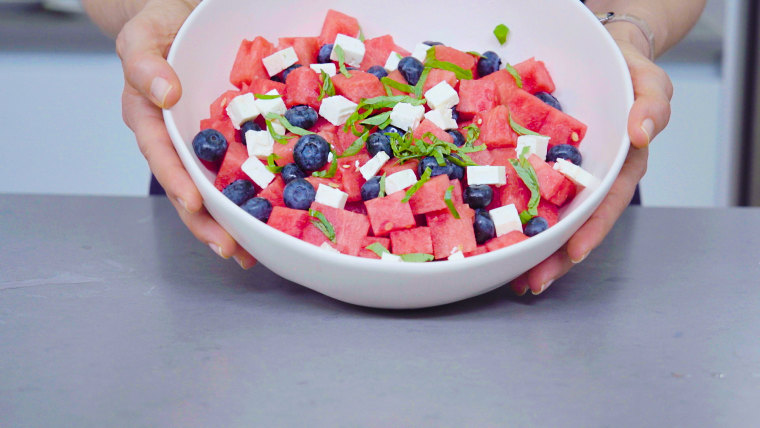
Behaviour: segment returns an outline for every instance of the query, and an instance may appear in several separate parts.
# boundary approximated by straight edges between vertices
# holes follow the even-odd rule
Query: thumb
[[[175,104],[181,96],[181,85],[178,77],[165,58],[178,30],[197,3],[177,0],[168,1],[150,1],[129,21],[125,24],[116,39],[116,51],[121,59],[126,83],[134,88],[159,108],[168,108]]]

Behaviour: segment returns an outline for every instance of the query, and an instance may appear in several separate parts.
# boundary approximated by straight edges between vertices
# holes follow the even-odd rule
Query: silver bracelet
[[[649,45],[649,54],[648,56],[650,60],[654,61],[655,57],[655,40],[654,35],[646,21],[633,15],[627,14],[617,14],[614,12],[608,12],[605,14],[596,14],[597,17],[602,25],[615,22],[627,22],[633,24],[640,30],[647,40]]]

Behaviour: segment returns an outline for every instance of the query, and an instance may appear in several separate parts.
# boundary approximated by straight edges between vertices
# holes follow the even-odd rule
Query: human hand
[[[164,188],[168,197],[184,223],[197,239],[209,245],[212,250],[223,258],[233,257],[243,269],[251,268],[257,261],[245,250],[215,221],[204,207],[202,198],[175,150],[166,129],[161,109],[173,106],[180,98],[182,91],[179,79],[165,58],[178,30],[197,3],[179,0],[149,0],[139,12],[123,26],[116,39],[116,50],[122,61],[125,83],[122,99],[123,120],[134,133],[139,147],[156,178]]]
[[[556,280],[569,271],[572,267],[585,259],[591,251],[599,245],[629,204],[634,194],[637,184],[646,172],[648,153],[648,146],[653,138],[667,125],[670,115],[670,102],[673,92],[672,84],[666,73],[646,56],[647,43],[642,43],[624,27],[610,30],[627,62],[632,80],[635,100],[628,117],[628,133],[631,140],[631,146],[626,159],[617,178],[606,196],[593,214],[562,248],[530,270],[512,281],[511,287],[516,294],[523,295],[529,290],[535,295],[541,294]]]

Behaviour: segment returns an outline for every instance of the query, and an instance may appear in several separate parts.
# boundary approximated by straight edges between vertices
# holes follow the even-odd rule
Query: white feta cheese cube
[[[519,135],[517,141],[516,152],[518,156],[522,154],[524,150],[527,146],[528,150],[526,157],[532,154],[536,154],[541,160],[545,160],[546,158],[550,137],[546,136],[528,135]]]
[[[403,58],[400,54],[392,50],[388,57],[384,66],[387,72],[391,72],[397,70],[399,62]]]
[[[425,114],[425,108],[421,105],[416,106],[409,103],[397,103],[393,108],[390,115],[391,125],[395,126],[405,131],[416,129]]]
[[[500,186],[506,184],[506,171],[504,166],[467,166],[467,179],[468,185],[483,184]]]
[[[447,260],[461,260],[465,258],[464,254],[463,253],[459,248],[455,248],[451,253]]]
[[[407,188],[413,185],[418,181],[413,170],[409,169],[406,169],[387,176],[385,180],[385,190],[388,195]]]
[[[260,111],[256,105],[254,97],[252,93],[247,93],[235,97],[230,101],[226,108],[227,113],[235,129],[239,130],[242,123],[254,119],[259,116]]]
[[[384,252],[381,256],[381,260],[383,261],[392,262],[402,262],[402,258],[398,255],[394,255],[394,254],[388,252]]]
[[[337,66],[333,63],[325,63],[323,64],[310,64],[310,68],[316,72],[317,74],[321,74],[321,71],[325,71],[330,77],[334,76],[337,72]]]
[[[488,211],[494,223],[496,231],[496,237],[501,236],[512,231],[518,231],[522,232],[522,223],[518,212],[514,204],[510,204],[494,209]]]
[[[599,180],[587,171],[579,166],[574,164],[566,159],[558,158],[553,167],[556,170],[564,175],[576,184],[583,187],[588,188],[594,187],[598,184]]]
[[[249,156],[261,158],[265,158],[273,153],[274,140],[269,132],[265,130],[258,131],[248,130],[245,134],[246,143]]]
[[[348,194],[338,189],[320,183],[317,189],[315,200],[316,202],[339,209],[344,209],[347,200]]]
[[[273,89],[264,95],[271,96],[277,96],[273,98],[269,99],[262,99],[260,98],[255,100],[256,105],[262,115],[266,116],[268,114],[272,113],[280,115],[284,115],[287,109],[282,96],[278,96],[276,95],[280,95],[276,89]]]
[[[356,109],[358,105],[355,103],[340,95],[328,97],[323,99],[319,110],[319,114],[332,124],[336,126],[343,125],[346,121]]]
[[[459,103],[459,96],[455,89],[453,88],[445,80],[440,82],[425,92],[424,96],[427,101],[428,106],[432,109],[440,109],[451,108]]]
[[[241,170],[249,176],[253,182],[261,188],[266,188],[276,176],[262,163],[262,161],[255,157],[249,157],[241,166]]]
[[[411,55],[413,57],[417,59],[422,62],[424,62],[426,58],[427,52],[427,50],[431,48],[431,46],[427,44],[423,43],[418,43],[415,47]]]
[[[377,173],[384,165],[390,158],[388,154],[384,151],[379,151],[373,158],[366,162],[363,166],[359,167],[359,171],[366,181],[368,180],[377,174]]]
[[[279,121],[275,119],[270,121],[273,130],[276,134],[281,135],[281,136],[286,134],[287,130],[286,129]]]
[[[446,108],[444,109],[435,109],[425,113],[424,117],[443,130],[454,129],[458,128],[457,122],[453,119],[452,112],[452,108]]]
[[[360,66],[365,54],[365,46],[363,42],[357,38],[347,36],[343,34],[338,34],[335,40],[333,49],[329,58],[334,61],[338,61],[338,57],[334,46],[340,46],[343,51],[345,64],[357,67]]]
[[[330,252],[336,253],[340,253],[341,252],[327,242],[323,242],[319,247]]]
[[[297,62],[298,58],[293,47],[290,47],[276,52],[266,57],[262,58],[262,62],[270,77],[279,73]]]

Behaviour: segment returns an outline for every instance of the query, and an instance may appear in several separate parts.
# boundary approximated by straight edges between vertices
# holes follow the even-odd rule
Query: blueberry
[[[431,178],[439,175],[448,175],[450,176],[453,172],[452,163],[446,159],[444,166],[440,166],[434,156],[429,156],[421,159],[418,165],[418,175],[421,176],[427,168],[431,168]]]
[[[498,71],[500,67],[502,62],[500,58],[495,52],[491,51],[485,51],[482,55],[477,62],[477,71],[480,77],[483,77],[487,75]]]
[[[287,78],[291,71],[295,70],[295,69],[303,66],[300,64],[293,64],[281,72],[281,77],[283,82],[285,82]]]
[[[486,210],[477,210],[474,217],[473,225],[476,242],[479,246],[496,236],[496,232],[495,225],[489,214]]]
[[[453,120],[458,122],[459,118],[459,113],[457,109],[455,108],[458,106],[454,106],[453,108],[452,106],[452,118]]]
[[[562,107],[559,101],[551,94],[547,92],[538,92],[534,94],[534,95],[544,102],[550,106],[562,111]]]
[[[466,141],[464,137],[460,131],[456,130],[447,130],[446,132],[450,135],[451,135],[453,139],[453,143],[457,146],[460,147],[464,145]]]
[[[217,130],[209,128],[201,131],[195,136],[192,143],[195,154],[197,155],[199,159],[210,162],[216,162],[221,160],[225,155],[228,145],[226,138]]]
[[[285,83],[284,82],[281,76],[282,75],[277,74],[277,75],[272,76],[271,75],[270,80],[281,83]]]
[[[361,196],[364,201],[370,200],[378,197],[380,189],[380,176],[374,176],[366,181],[361,187]]]
[[[552,147],[548,150],[546,158],[546,162],[555,162],[559,158],[565,159],[571,162],[576,165],[580,166],[582,162],[582,155],[576,147],[569,144],[560,144]]]
[[[281,172],[281,176],[285,183],[288,183],[293,180],[299,178],[306,178],[306,173],[302,170],[294,163],[287,163],[283,168]]]
[[[485,208],[492,202],[493,195],[493,191],[490,186],[483,184],[475,184],[467,186],[463,193],[463,199],[472,209]]]
[[[261,131],[261,127],[256,123],[252,120],[243,123],[240,127],[240,131],[241,139],[244,145],[247,145],[247,142],[245,138],[245,133],[250,130],[255,131]]]
[[[271,203],[267,199],[259,197],[255,197],[250,199],[241,205],[241,208],[248,213],[259,220],[265,223],[268,221],[270,215],[273,208]]]
[[[524,226],[524,234],[531,237],[536,235],[546,230],[549,226],[547,220],[540,216],[536,216],[529,220]]]
[[[443,43],[436,41],[424,41],[423,44],[425,44],[429,46],[443,45]]]
[[[379,131],[377,131],[369,135],[366,142],[366,146],[368,153],[372,156],[374,156],[381,151],[384,151],[389,157],[393,158],[394,156],[391,146],[390,141],[390,137]]]
[[[390,125],[386,127],[381,129],[380,128],[378,132],[383,133],[381,134],[394,133],[402,137],[405,135],[405,131],[397,127]]]
[[[374,75],[380,79],[384,77],[388,76],[388,74],[384,67],[379,65],[374,65],[367,70],[367,72]]]
[[[453,162],[450,162],[451,166],[451,171],[448,175],[450,179],[456,179],[463,180],[465,172],[465,168]],[[461,161],[461,157],[456,154],[451,154],[451,157],[455,158]]]
[[[314,126],[318,119],[318,114],[315,109],[307,105],[296,105],[287,110],[284,115],[285,119],[292,125],[298,127],[308,130]]]
[[[298,142],[294,145],[293,153],[294,161],[303,171],[308,173],[314,171],[319,170],[327,164],[328,156],[330,153],[330,144],[324,138],[317,134],[308,134],[299,138]]]
[[[315,200],[316,192],[314,188],[309,182],[302,178],[297,178],[285,185],[283,192],[283,199],[286,206],[292,209],[308,210],[314,200]]]
[[[245,179],[238,179],[227,185],[222,192],[225,196],[237,205],[240,205],[255,196],[256,192],[255,186],[252,182]]]
[[[398,65],[398,70],[409,84],[413,86],[417,84],[422,73],[424,68],[423,64],[417,59],[413,57],[409,56],[401,59]]]
[[[326,44],[321,46],[318,52],[317,63],[330,63],[331,61],[330,57],[333,49],[334,44]]]

